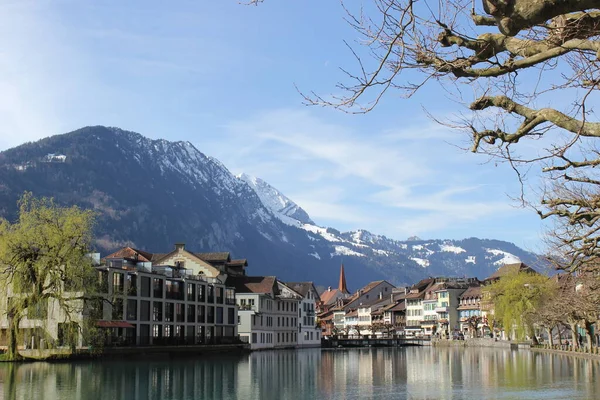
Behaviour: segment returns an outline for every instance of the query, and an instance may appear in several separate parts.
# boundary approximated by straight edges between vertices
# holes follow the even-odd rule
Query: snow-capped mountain
[[[94,209],[99,213],[96,235],[98,249],[105,252],[127,244],[154,252],[167,252],[177,242],[183,242],[194,251],[230,251],[233,258],[247,258],[249,262],[248,274],[276,275],[285,280],[310,280],[323,286],[336,285],[340,263],[344,263],[349,286],[356,288],[373,280],[386,279],[395,284],[408,284],[426,276],[438,275],[487,277],[503,263],[519,260],[532,265],[536,257],[507,242],[472,238],[458,241],[444,240],[422,240],[415,237],[405,241],[391,239],[362,230],[345,232],[316,225],[302,208],[263,180],[245,175],[235,176],[219,161],[202,153],[190,143],[148,139],[137,133],[103,127],[87,127],[76,131],[30,143],[0,153],[0,216],[15,219],[17,200],[24,191],[32,191],[36,196],[53,196],[58,203],[75,204]],[[61,156],[47,158],[49,154]]]
[[[237,178],[247,183],[255,192],[261,200],[264,206],[271,210],[274,215],[286,223],[295,225],[300,224],[315,224],[303,209],[279,191],[261,179],[242,173],[237,176]]]

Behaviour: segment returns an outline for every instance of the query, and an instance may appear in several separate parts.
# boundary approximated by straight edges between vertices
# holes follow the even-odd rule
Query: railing
[[[254,305],[243,304],[238,306],[238,311],[253,311],[257,312],[258,311],[256,306]]]
[[[436,307],[435,310],[436,313],[444,313],[448,312],[448,306],[444,306],[442,307]]]
[[[238,336],[231,337],[227,336],[222,336],[209,338],[199,337],[161,337],[139,336],[139,344],[136,343],[136,337],[118,337],[114,336],[108,338],[104,346],[109,348],[114,347],[118,347],[155,346],[181,346],[206,345],[245,344]]]

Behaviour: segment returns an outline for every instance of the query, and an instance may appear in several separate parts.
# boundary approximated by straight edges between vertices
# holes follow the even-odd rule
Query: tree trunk
[[[577,334],[577,323],[575,322],[569,322],[569,324],[571,331],[571,347],[572,345],[573,349],[577,349],[579,348],[579,344]]]
[[[593,328],[591,323],[588,321],[584,321],[585,332],[586,340],[586,345],[587,349],[591,352],[593,346],[592,331]]]
[[[554,346],[553,339],[553,333],[552,335],[553,327],[551,326],[546,328],[548,333],[548,339],[550,347],[552,347]]]
[[[559,325],[561,324],[557,325],[558,338],[559,343],[557,344],[562,345],[562,338],[561,329],[561,325]]]
[[[8,331],[7,356],[9,360],[16,360],[19,358],[18,347],[18,328],[19,320],[13,316],[9,316],[8,321]]]

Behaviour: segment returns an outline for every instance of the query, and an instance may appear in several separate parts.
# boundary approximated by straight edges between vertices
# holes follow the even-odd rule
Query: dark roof
[[[392,307],[388,307],[386,311],[404,311],[406,308],[406,303],[403,301],[393,305]]]
[[[358,311],[356,310],[353,310],[349,311],[346,315],[346,317],[351,317],[356,316],[358,315]]]
[[[460,295],[459,298],[464,298],[481,297],[481,287],[479,286],[470,286],[467,290]]]
[[[275,276],[229,276],[225,285],[234,287],[237,293],[268,293],[275,292],[276,295],[278,291],[276,284],[277,280]]]
[[[306,297],[307,293],[311,290],[311,287],[317,295],[318,297],[318,292],[314,286],[313,282],[287,282],[286,285],[304,297]]]
[[[104,257],[104,259],[133,259],[144,262],[151,261],[154,254],[148,252],[130,247],[125,247],[117,251]]]
[[[213,252],[209,253],[191,253],[193,254],[197,257],[204,261],[211,263],[224,263],[231,262],[230,256],[230,252]]]
[[[494,272],[491,276],[486,279],[486,281],[498,279],[502,277],[514,273],[519,273],[523,272],[527,273],[538,274],[535,270],[523,263],[517,263],[513,264],[508,264],[504,265]]]
[[[247,259],[236,259],[234,260],[228,261],[226,265],[229,267],[243,267],[248,266],[248,264]]]

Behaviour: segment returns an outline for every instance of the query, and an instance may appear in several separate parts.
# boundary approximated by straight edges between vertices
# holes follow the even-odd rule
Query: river
[[[600,362],[596,360],[522,350],[516,351],[506,349],[408,347],[404,348],[386,348],[321,350],[317,349],[268,351],[239,355],[214,355],[191,359],[93,361],[66,363],[52,363],[0,364],[0,398],[9,400],[66,399],[99,400],[142,400],[241,399],[245,400],[288,399],[582,399],[600,398]]]

